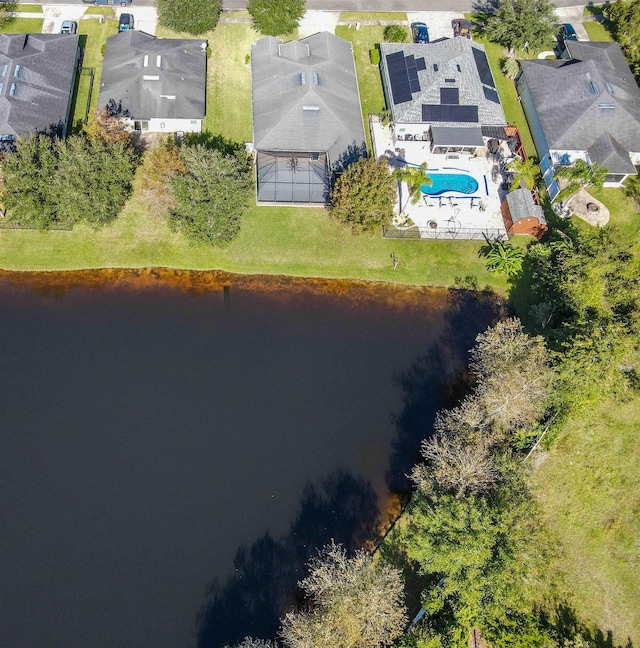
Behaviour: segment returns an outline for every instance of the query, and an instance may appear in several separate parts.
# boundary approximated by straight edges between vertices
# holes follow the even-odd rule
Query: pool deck
[[[463,173],[474,177],[478,183],[478,190],[470,195],[447,191],[435,196],[424,195],[416,204],[406,204],[408,193],[405,184],[401,188],[403,212],[420,228],[446,238],[481,238],[484,231],[492,238],[506,238],[507,234],[500,210],[501,201],[506,193],[501,187],[503,180],[497,156],[491,154],[484,148],[475,156],[463,153],[452,155],[435,155],[430,153],[428,142],[410,141],[393,143],[390,128],[374,122],[371,127],[375,158],[385,157],[394,169],[407,163],[418,166],[423,162],[428,163],[427,176],[430,170],[439,173]],[[403,221],[401,217],[394,219],[396,223]],[[396,213],[401,210],[396,202]]]

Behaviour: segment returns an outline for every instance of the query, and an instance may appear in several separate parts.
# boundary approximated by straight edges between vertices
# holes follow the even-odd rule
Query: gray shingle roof
[[[351,43],[328,32],[322,32],[298,41],[283,42],[275,37],[264,37],[253,45],[251,53],[253,132],[254,149],[263,151],[328,152],[331,165],[351,146],[362,147],[365,142],[364,129]]]
[[[600,159],[608,161],[610,172],[620,172],[619,163],[629,170],[628,152],[640,152],[640,91],[617,43],[581,42],[566,42],[567,50],[572,59],[560,61],[534,60],[521,62],[523,77],[530,90],[533,102],[550,149],[555,150],[566,150],[593,151]],[[601,137],[608,133],[608,138]]]
[[[525,188],[519,188],[509,193],[506,198],[512,220],[514,223],[523,218],[532,217],[536,217],[540,224],[546,224],[546,219],[542,208],[534,202],[530,191]]]
[[[52,125],[61,125],[66,130],[67,111],[73,86],[78,49],[78,36],[55,34],[0,34],[0,135],[22,136],[32,132],[48,130]]]
[[[206,42],[202,39],[161,39],[138,31],[128,30],[107,38],[99,100],[99,106],[104,107],[112,99],[117,103],[121,101],[123,109],[128,110],[133,119],[163,118],[168,119],[203,119],[205,114],[206,78]]]
[[[426,44],[406,44],[384,43],[380,45],[382,57],[381,70],[387,96],[395,123],[423,123],[423,105],[441,105],[442,88],[458,88],[458,105],[465,106],[478,106],[478,122],[482,125],[505,126],[507,122],[497,94],[492,93],[493,78],[489,70],[488,75],[489,84],[483,84],[474,55],[474,49],[482,59],[485,53],[484,46],[464,38],[452,38]],[[400,103],[393,103],[392,83],[386,63],[386,55],[403,52],[405,56],[413,56],[414,60],[424,59],[424,63],[418,66],[417,73],[420,89],[411,93],[412,100]],[[453,126],[459,122],[440,122],[439,126]]]

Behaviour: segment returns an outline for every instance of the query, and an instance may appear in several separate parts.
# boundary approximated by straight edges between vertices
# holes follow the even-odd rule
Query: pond
[[[157,648],[218,647],[251,634],[268,638],[292,600],[295,584],[312,549],[334,538],[352,548],[374,538],[394,509],[394,495],[408,488],[406,475],[417,455],[420,439],[428,434],[435,410],[451,398],[451,383],[459,376],[475,335],[497,317],[501,306],[491,296],[363,283],[158,271],[0,274],[0,424],[2,447],[0,458],[2,527],[0,635],[3,645],[78,648]]]

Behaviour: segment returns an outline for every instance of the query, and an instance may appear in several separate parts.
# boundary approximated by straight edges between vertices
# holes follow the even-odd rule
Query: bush
[[[252,18],[255,29],[265,35],[277,36],[291,33],[297,28],[299,21],[305,13],[305,0],[249,0],[248,6],[248,10]]]
[[[374,48],[369,51],[369,55],[370,61],[373,65],[379,65],[381,60],[381,54],[379,49],[378,48]]]
[[[404,27],[400,25],[389,25],[384,28],[383,34],[385,42],[399,42],[397,43],[405,42],[408,38],[408,30]]]
[[[502,71],[506,77],[514,81],[518,75],[520,71],[520,67],[519,63],[517,59],[513,57],[507,57],[502,61],[501,68]]]
[[[178,32],[185,32],[195,35],[201,34],[214,29],[218,21],[222,8],[222,0],[190,0],[186,2],[178,2],[174,0],[157,0],[159,25]]]

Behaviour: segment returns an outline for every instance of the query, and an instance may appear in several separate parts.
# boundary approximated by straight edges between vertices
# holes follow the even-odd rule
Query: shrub
[[[379,49],[378,48],[374,48],[369,51],[369,56],[371,64],[375,65],[379,65],[381,58],[381,54]]]
[[[389,25],[384,28],[383,34],[385,42],[405,42],[408,38],[408,30],[404,27],[400,25]]]

